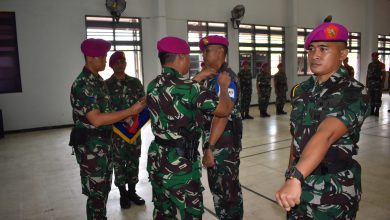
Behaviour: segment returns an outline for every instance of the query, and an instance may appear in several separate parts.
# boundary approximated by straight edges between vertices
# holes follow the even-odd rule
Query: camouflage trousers
[[[141,152],[141,145],[129,144],[120,137],[114,133],[112,142],[113,154],[113,163],[115,178],[114,182],[116,186],[124,186],[125,184],[134,185],[138,184],[139,164],[139,160]]]
[[[243,90],[241,94],[241,113],[249,114],[249,107],[250,107],[252,91]]]
[[[286,102],[286,92],[282,93],[276,93],[276,99],[275,104],[277,108],[283,109]]]
[[[240,160],[239,156],[240,152],[240,149],[236,149],[232,147],[227,147],[225,148],[218,148],[214,150],[214,154],[216,165],[213,167],[207,169],[208,177],[208,181],[211,192],[213,196],[214,205],[216,213],[219,219],[226,220],[239,220],[243,218],[243,200],[241,186],[239,180],[239,170]]]
[[[361,197],[361,166],[355,161],[354,166],[350,169],[335,174],[319,175],[311,175],[306,178],[302,188],[301,203],[288,212],[288,220],[296,220],[294,219],[305,220],[313,219],[320,220],[351,220],[355,219]]]
[[[106,204],[111,187],[112,175],[112,159],[111,140],[98,137],[89,136],[85,145],[79,145],[74,148],[76,159],[80,167],[80,172],[82,188],[82,193],[88,197],[86,206],[87,218],[89,220],[101,220],[106,219]]]
[[[268,107],[271,93],[271,87],[261,87],[258,96],[258,102],[260,111],[266,111]]]
[[[171,147],[163,147],[153,142],[149,147],[147,169],[152,187],[154,208],[153,215],[153,219],[160,220],[170,219],[168,220],[180,219],[184,220],[201,219],[204,211],[202,192],[204,189],[201,183],[201,167],[200,158],[193,162],[190,161],[185,158],[178,155],[175,148]]]
[[[368,93],[370,97],[370,103],[372,107],[381,107],[382,101],[382,90],[380,85],[377,87],[368,87]]]

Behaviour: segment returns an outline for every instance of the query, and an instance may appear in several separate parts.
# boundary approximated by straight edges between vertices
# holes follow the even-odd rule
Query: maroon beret
[[[171,36],[170,36],[160,39],[157,43],[157,48],[159,53],[162,52],[177,54],[189,54],[190,52],[190,48],[187,42],[184,40],[183,39]]]
[[[335,23],[322,23],[322,24],[318,26],[307,36],[304,47],[305,49],[309,49],[311,43],[314,42],[344,42],[346,43],[348,39],[348,30],[343,25]]]
[[[229,41],[224,37],[217,35],[210,35],[203,38],[199,41],[199,47],[202,52],[205,48],[206,47],[210,45],[221,45],[227,47],[229,46]]]
[[[112,69],[113,66],[118,60],[125,59],[125,55],[123,51],[117,51],[115,52],[111,55],[111,56],[109,60],[109,65]]]
[[[111,43],[102,39],[97,39],[91,38],[83,41],[81,45],[81,49],[82,53],[86,56],[93,57],[97,57],[106,56],[111,47]]]

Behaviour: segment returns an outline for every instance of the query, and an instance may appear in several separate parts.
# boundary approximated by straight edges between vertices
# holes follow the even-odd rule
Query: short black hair
[[[165,65],[165,64],[173,62],[176,58],[177,54],[170,53],[164,52],[159,52],[158,56],[160,61],[161,65]]]

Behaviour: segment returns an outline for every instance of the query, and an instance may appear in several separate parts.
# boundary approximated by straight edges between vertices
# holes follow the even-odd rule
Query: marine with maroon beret
[[[385,64],[379,61],[378,56],[379,56],[378,52],[373,52],[371,56],[372,57],[372,61],[368,66],[366,80],[366,84],[371,100],[371,115],[378,116],[379,116],[379,112],[382,102],[382,92],[386,76],[385,75],[386,71],[385,70]]]
[[[244,211],[243,208],[243,201],[241,185],[239,179],[240,153],[242,149],[242,145],[241,141],[242,135],[242,122],[239,97],[240,97],[240,89],[238,85],[238,79],[236,73],[230,68],[226,62],[226,58],[229,44],[229,41],[224,37],[216,35],[211,35],[203,38],[199,41],[199,47],[203,54],[203,59],[206,65],[206,69],[214,69],[217,75],[211,75],[204,82],[205,87],[211,92],[215,92],[217,88],[216,78],[222,72],[227,72],[231,78],[231,82],[229,88],[229,92],[231,95],[232,105],[229,110],[230,116],[225,119],[213,119],[213,124],[208,123],[203,134],[205,142],[203,144],[204,152],[203,163],[207,168],[209,187],[213,196],[214,206],[218,219],[242,219]],[[210,141],[209,135],[211,135],[210,128],[214,128],[214,124],[227,124],[223,128],[221,137],[216,142]],[[211,122],[210,117],[207,121]]]
[[[151,122],[152,132],[155,137],[148,150],[148,156],[147,169],[152,187],[154,208],[153,219],[201,219],[204,211],[202,193],[204,189],[201,183],[201,165],[198,150],[199,140],[204,124],[204,115],[215,115],[219,117],[227,117],[230,100],[227,89],[230,79],[226,74],[222,74],[218,80],[221,90],[219,97],[202,86],[197,82],[204,80],[211,72],[204,71],[190,80],[185,77],[189,70],[190,60],[189,56],[190,50],[188,43],[182,39],[170,36],[160,39],[157,43],[158,54],[162,68],[162,73],[149,83],[147,90],[147,103],[151,116]]]
[[[242,119],[253,119],[253,118],[249,113],[249,109],[251,101],[252,91],[252,74],[250,70],[250,64],[247,60],[243,60],[241,64],[242,69],[238,72],[237,77],[238,75],[240,89],[241,93],[240,102],[241,100],[241,113]]]
[[[116,112],[112,112],[108,92],[103,79],[97,72],[104,70],[106,65],[106,56],[111,46],[110,42],[100,39],[87,39],[81,43],[81,50],[84,55],[85,65],[81,72],[73,83],[71,88],[70,99],[73,111],[72,113],[74,124],[70,137],[70,141],[69,145],[73,147],[76,158],[80,168],[80,173],[82,189],[82,193],[88,197],[86,205],[87,220],[107,219],[106,212],[106,205],[111,184],[112,170],[112,148],[111,144],[112,124],[123,119],[140,112],[146,104],[145,99],[129,108]]]
[[[350,77],[341,62],[348,56],[347,46],[348,32],[344,26],[336,23],[323,23],[314,29],[308,36],[305,42],[305,48],[308,52],[310,68],[314,75],[305,81],[293,87],[291,94],[292,109],[290,119],[290,130],[292,137],[289,166],[285,174],[286,181],[276,194],[277,203],[287,211],[287,219],[291,220],[296,219],[338,220],[355,219],[362,193],[361,182],[361,165],[352,157],[358,153],[357,143],[359,140],[361,127],[368,114],[369,97],[363,84]]]
[[[136,193],[136,184],[138,183],[139,165],[139,160],[141,152],[141,135],[131,144],[127,142],[121,137],[118,134],[114,133],[112,138],[113,158],[113,165],[115,177],[115,184],[118,188],[120,193],[120,204],[121,208],[126,209],[131,207],[131,201],[138,205],[144,205],[145,201]],[[139,79],[128,75],[125,72],[127,64],[125,54],[123,51],[116,51],[111,56],[109,60],[109,65],[113,70],[114,72],[110,78],[105,81],[108,89],[113,110],[118,111],[129,107],[135,104],[145,96],[144,88]]]

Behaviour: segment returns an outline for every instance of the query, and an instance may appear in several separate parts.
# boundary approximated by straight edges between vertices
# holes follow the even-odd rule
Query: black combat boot
[[[131,203],[129,198],[128,197],[128,192],[126,191],[126,187],[124,186],[119,186],[118,188],[120,192],[120,205],[122,209],[127,209],[131,207]]]
[[[245,114],[245,119],[255,119],[251,116],[250,116],[248,112],[246,113]]]
[[[379,111],[380,107],[376,107],[375,110],[374,114],[375,116],[379,116]]]
[[[371,106],[371,111],[370,115],[375,115],[375,107],[373,106]]]
[[[283,107],[279,106],[277,106],[276,114],[279,115],[283,115],[287,114],[287,113],[283,111]]]
[[[143,205],[145,204],[145,200],[141,198],[141,197],[136,194],[135,185],[133,184],[128,184],[128,198],[132,201],[137,205]]]
[[[261,110],[260,113],[260,117],[264,117],[262,118],[266,117],[270,117],[270,116],[265,110]]]
[[[246,118],[246,117],[245,113],[241,113],[242,120],[245,120]]]

